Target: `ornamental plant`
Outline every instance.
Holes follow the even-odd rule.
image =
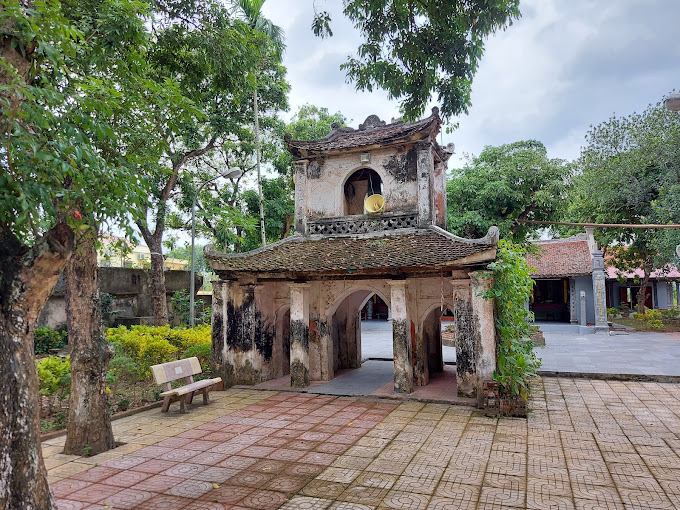
[[[528,398],[530,380],[537,375],[537,370],[542,362],[534,353],[531,339],[531,324],[534,318],[533,313],[528,310],[526,304],[531,297],[534,281],[530,276],[530,269],[526,261],[526,249],[521,246],[504,240],[499,240],[497,260],[487,267],[492,271],[493,287],[483,294],[484,299],[494,298],[496,303],[497,365],[493,378],[499,383],[501,396],[512,398]]]

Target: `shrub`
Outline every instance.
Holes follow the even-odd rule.
[[[109,370],[107,376],[107,384],[115,384],[122,381],[135,385],[141,378],[140,368],[135,359],[124,356],[116,356],[109,362]]]
[[[203,344],[196,344],[186,350],[184,354],[185,359],[193,356],[197,357],[201,365],[202,371],[202,375],[205,377],[210,377],[211,373],[211,369],[210,362],[212,346],[209,344],[201,343]]]
[[[662,317],[665,319],[669,320],[673,320],[677,319],[680,315],[680,311],[674,308],[669,308],[671,309],[661,310]]]
[[[607,309],[607,315],[610,316],[616,316],[620,313],[619,309],[618,309],[614,307]]]
[[[39,393],[48,399],[50,409],[54,408],[54,403],[55,397],[59,402],[58,407],[61,407],[61,400],[70,393],[71,372],[70,357],[62,358],[58,356],[50,356],[37,361],[37,369],[39,381]]]
[[[148,378],[151,374],[149,369],[151,365],[163,363],[187,356],[186,351],[195,345],[206,345],[210,348],[211,340],[211,332],[209,324],[192,328],[177,328],[171,329],[168,325],[160,327],[142,326],[133,326],[130,330],[122,326],[107,330],[106,337],[113,344],[116,351],[116,357],[112,362],[114,367],[117,362],[115,360],[120,357],[126,358],[137,364],[140,379]],[[121,361],[121,367],[132,368],[127,361]]]
[[[520,246],[501,239],[499,243],[497,260],[487,267],[492,271],[493,287],[482,296],[486,299],[495,298],[497,311],[496,326],[499,343],[497,351],[497,368],[493,376],[499,384],[501,396],[514,398],[519,397],[527,400],[530,380],[537,375],[537,370],[541,363],[533,351],[533,344],[530,339],[533,314],[527,309],[525,304],[530,298],[534,282],[531,278],[528,265],[525,258],[526,250]]]
[[[66,329],[54,330],[48,327],[39,327],[41,328],[36,328],[34,336],[34,353],[37,355],[47,354],[51,349],[59,349],[65,346],[68,340],[68,335]]]
[[[172,307],[174,313],[178,316],[181,323],[187,325],[189,324],[190,312],[190,298],[189,294],[186,290],[182,289],[174,293],[171,299],[171,303]]]
[[[156,339],[154,338],[142,344],[139,353],[139,364],[145,377],[150,374],[150,366],[163,363],[177,359],[177,348],[172,345],[165,339]]]
[[[645,312],[641,314],[637,312],[634,316],[635,321],[645,322],[652,330],[662,330],[664,326],[663,321],[663,316],[661,311],[657,309],[645,309]]]

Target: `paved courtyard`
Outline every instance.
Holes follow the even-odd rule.
[[[529,419],[487,418],[471,407],[351,397],[249,390],[216,391],[211,406],[194,405],[187,416],[155,409],[113,422],[116,438],[126,445],[88,459],[61,454],[64,437],[44,441],[44,457],[60,508],[119,509],[331,509],[335,510],[398,509],[496,509],[507,508],[566,509],[579,508],[645,509],[680,508],[680,384],[544,378],[535,383]]]
[[[540,371],[547,372],[568,374],[612,374],[632,376],[669,377],[680,378],[680,333],[670,333],[635,332],[626,334],[609,335],[605,334],[585,334],[554,332],[544,328],[546,346],[534,348],[537,354],[543,361]]]

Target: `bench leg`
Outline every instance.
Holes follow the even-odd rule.
[[[180,412],[183,413],[187,413],[186,406],[186,400],[187,396],[186,394],[180,396]]]
[[[203,396],[203,401],[204,405],[210,404],[209,403],[209,398],[208,394],[209,388],[205,388],[202,390]]]
[[[171,397],[169,396],[165,396],[164,399],[162,407],[162,412],[168,412],[171,401]]]
[[[192,404],[193,399],[194,395],[195,392],[192,392],[188,394],[188,399],[187,403],[189,404]]]

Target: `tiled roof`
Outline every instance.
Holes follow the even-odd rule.
[[[532,271],[531,276],[535,278],[547,278],[581,276],[585,276],[592,275],[593,270],[591,253],[587,241],[566,241],[560,242],[537,243],[539,251],[537,255],[527,255],[527,261],[530,267],[535,267],[535,271]]]
[[[348,127],[342,128],[335,126],[329,135],[322,139],[308,141],[292,140],[290,135],[286,135],[286,142],[289,151],[296,157],[304,157],[309,153],[352,149],[384,144],[391,142],[411,139],[423,139],[429,136],[435,137],[442,122],[438,114],[438,108],[434,107],[431,116],[413,123],[405,123],[401,120],[387,124],[374,115],[369,116],[363,124],[356,130]]]
[[[612,266],[608,266],[605,268],[608,279],[616,279],[620,276],[626,278],[638,278],[642,279],[644,276],[643,270],[639,268],[633,271],[623,272]],[[668,264],[663,269],[651,271],[650,279],[680,279],[680,272],[675,266]]]
[[[214,251],[211,247],[206,247],[205,254],[214,270],[219,272],[240,273],[337,274],[346,275],[356,273],[391,273],[410,269],[416,271],[436,269],[440,267],[462,266],[489,262],[495,259],[496,242],[492,237],[475,240],[466,240],[452,235],[436,227],[423,229],[405,229],[383,232],[379,235],[306,237],[296,235],[263,248],[242,254],[225,254]]]

